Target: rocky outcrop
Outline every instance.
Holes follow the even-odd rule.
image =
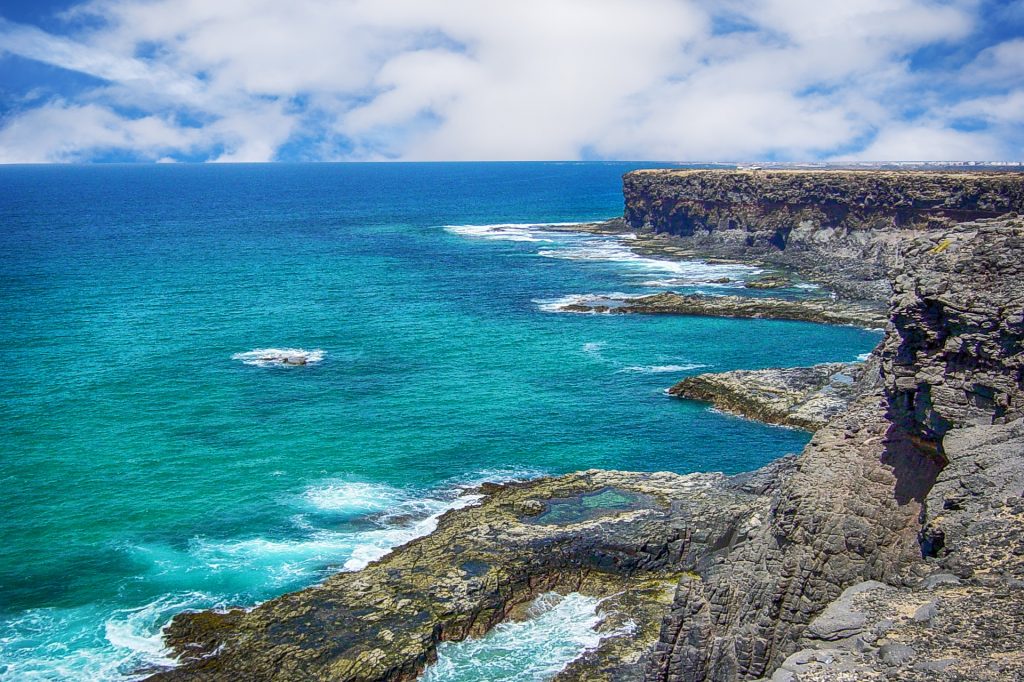
[[[700,253],[746,259],[758,259],[790,267],[828,286],[845,298],[883,300],[888,297],[891,277],[898,271],[900,246],[924,231],[948,227],[954,223],[1024,211],[1024,176],[1018,173],[907,172],[889,171],[810,171],[642,170],[624,176],[625,218],[631,229],[674,236],[681,245]]]
[[[1024,421],[1017,416],[1021,397],[1019,317],[1022,311],[1024,284],[1015,276],[1024,224],[1017,218],[965,224],[937,238],[931,234],[906,245],[906,274],[897,285],[892,304],[893,323],[879,353],[883,392],[858,399],[847,413],[818,431],[799,461],[798,470],[782,483],[763,535],[735,548],[726,564],[702,575],[699,588],[681,584],[673,613],[719,612],[719,619],[667,618],[647,680],[729,680],[771,675],[774,681],[903,679],[1008,680],[1024,676],[1024,659],[1019,655],[1024,636]],[[693,650],[676,642],[706,641],[696,674],[675,664],[677,660],[693,660]],[[1002,389],[992,401],[971,398],[977,383]],[[850,592],[843,589],[873,579],[889,587]]]
[[[667,292],[639,297],[614,298],[598,295],[582,302],[567,303],[559,308],[562,312],[629,314],[660,314],[739,318],[762,318],[804,321],[828,324],[848,324],[872,328],[882,328],[886,322],[886,317],[883,309],[865,305],[829,300],[801,300],[761,297],[690,295]]]
[[[784,480],[759,530],[731,552],[727,559],[680,583],[672,609],[663,622],[661,637],[644,678],[646,682],[675,682],[720,681],[757,678],[770,674],[796,649],[801,634],[814,618],[848,586],[868,579],[899,584],[912,579],[921,556],[918,535],[924,500],[940,467],[887,421],[885,398],[877,392],[858,399],[847,412],[817,432],[799,459],[797,469]]]
[[[857,680],[1008,680],[1024,678],[1024,369],[1022,360],[1024,220],[981,220],[947,228],[944,221],[1002,208],[1019,184],[1019,177],[966,176],[957,182],[930,176],[919,181],[899,180],[907,202],[858,176],[851,180],[861,203],[851,205],[830,175],[801,189],[786,179],[782,195],[766,184],[761,208],[757,193],[720,195],[757,217],[804,216],[786,201],[804,195],[837,231],[840,248],[857,230],[916,234],[885,259],[886,267],[898,267],[885,339],[853,386],[848,409],[817,430],[802,454],[739,477],[589,471],[541,481],[484,488],[482,504],[442,516],[436,532],[406,545],[360,572],[337,575],[318,586],[273,600],[254,609],[178,615],[166,635],[182,666],[156,674],[154,680],[412,680],[433,657],[438,642],[482,634],[544,591],[577,591],[607,597],[607,617],[634,621],[635,635],[611,638],[564,671],[557,679],[659,682]],[[930,187],[965,193],[943,202],[923,190]],[[870,224],[850,222],[874,205],[884,206]],[[861,190],[875,187],[872,205]],[[874,237],[861,235],[868,251]]]
[[[525,483],[484,487],[482,504],[444,515],[434,533],[409,544],[358,573],[342,573],[313,588],[275,599],[249,611],[205,612],[177,615],[165,636],[183,665],[152,676],[150,680],[413,680],[434,657],[438,642],[481,635],[497,623],[514,616],[529,600],[546,591],[579,592],[608,598],[603,606],[609,618],[634,621],[636,631],[627,638],[610,639],[590,658],[614,676],[623,668],[642,671],[681,573],[699,570],[730,550],[748,532],[752,518],[764,517],[778,472],[792,466],[792,458],[776,463],[767,475],[730,478],[717,474],[678,475],[591,471]]]
[[[891,317],[896,333],[887,337],[882,353],[888,391],[898,416],[923,439],[941,444],[942,436],[955,424],[1001,423],[1024,416],[1024,260],[1024,219],[970,223],[917,240],[904,251],[904,272],[895,278]]]
[[[707,373],[686,378],[669,389],[668,393],[676,397],[710,402],[718,409],[762,422],[815,431],[845,411],[862,386],[857,384],[865,370],[862,363],[827,363],[808,367],[755,370],[741,370],[719,373]],[[872,362],[872,369],[877,375],[878,365]]]
[[[906,248],[906,272],[896,280],[893,301],[893,328],[882,346],[881,359],[893,423],[903,429],[942,467],[926,497],[920,533],[924,579],[881,595],[867,594],[855,605],[861,625],[839,641],[825,642],[812,624],[797,645],[801,648],[772,679],[803,680],[865,679],[998,681],[1024,678],[1024,484],[1024,441],[1021,316],[1024,312],[1024,285],[1018,273],[1024,221],[1014,219],[970,223],[915,241]],[[799,662],[812,654],[816,660]]]

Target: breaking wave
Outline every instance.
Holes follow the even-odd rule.
[[[630,372],[647,374],[680,372],[707,367],[705,364],[691,363],[693,364],[676,364],[660,365],[638,366],[630,366],[622,368],[619,372]]]
[[[309,350],[293,348],[262,348],[232,355],[230,359],[242,361],[244,364],[262,367],[275,366],[301,366],[315,364],[323,360],[326,353],[320,349]]]
[[[421,682],[535,682],[550,679],[583,654],[597,648],[603,639],[632,634],[636,625],[629,622],[603,633],[596,630],[605,618],[599,612],[601,600],[575,593],[564,596],[554,593],[546,593],[537,598],[529,607],[526,621],[500,623],[483,637],[459,642],[446,642],[439,645],[437,662],[429,667],[421,678]]]

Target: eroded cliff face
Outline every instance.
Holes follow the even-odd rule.
[[[735,548],[724,562],[681,584],[646,677],[649,682],[748,679],[771,675],[778,681],[899,679],[1006,680],[1024,677],[1024,514],[1024,419],[1021,415],[1024,284],[1019,273],[1024,221],[1013,218],[965,224],[909,242],[903,249],[905,271],[897,280],[891,306],[892,322],[874,361],[880,365],[880,389],[867,390],[846,413],[818,431],[776,494],[763,532]],[[863,582],[856,592],[843,591]]]
[[[1024,211],[1024,178],[1021,174],[852,171],[800,171],[642,170],[624,176],[625,218],[632,229],[673,235],[683,239],[691,248],[716,255],[746,258],[755,257],[794,268],[823,281],[842,296],[855,299],[887,299],[890,280],[897,269],[900,246],[925,230],[938,229],[960,222]]]
[[[887,336],[882,352],[887,389],[894,410],[921,438],[941,447],[941,439],[950,428],[958,425],[1004,423],[1024,416],[1021,385],[1024,380],[1024,236],[1021,229],[1024,219],[967,223],[914,241],[903,252],[903,272],[896,277],[890,318],[895,332]]]
[[[1024,680],[1024,284],[1021,263],[1024,221],[1014,217],[944,226],[945,214],[893,243],[892,267],[897,268],[886,336],[848,393],[849,408],[817,431],[803,453],[745,476],[651,474],[593,471],[527,483],[487,487],[482,505],[444,515],[436,533],[408,544],[360,572],[335,576],[323,584],[244,611],[179,615],[167,634],[183,664],[152,679],[412,680],[433,657],[438,642],[482,634],[541,591],[570,589],[613,598],[605,608],[637,623],[634,637],[612,637],[556,678],[569,681],[726,682],[764,678],[779,682],[854,680]],[[763,209],[752,192],[750,210],[779,218],[770,195]],[[997,207],[997,199],[980,190],[972,205]],[[895,221],[865,230],[903,232]]]

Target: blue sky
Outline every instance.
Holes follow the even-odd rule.
[[[4,0],[0,5],[0,162],[632,159],[655,160],[1019,160],[1024,158],[1024,0],[462,0],[89,0]]]

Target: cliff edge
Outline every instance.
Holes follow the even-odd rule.
[[[606,598],[608,622],[632,622],[631,635],[611,626],[603,643],[555,679],[654,682],[861,680],[1024,680],[1024,307],[1024,220],[1014,216],[974,219],[1019,204],[1022,176],[996,175],[792,173],[770,179],[752,174],[650,172],[626,176],[629,220],[667,219],[666,227],[727,245],[737,236],[742,249],[775,250],[804,259],[836,247],[835,259],[858,260],[856,253],[876,253],[867,273],[887,276],[890,320],[883,341],[842,396],[850,407],[817,430],[803,453],[747,475],[586,472],[525,483],[483,487],[481,505],[445,514],[434,534],[412,542],[366,568],[248,610],[180,614],[166,636],[181,665],[154,675],[153,680],[413,680],[435,656],[438,642],[483,634],[542,591],[578,591]],[[716,221],[743,214],[746,221],[720,230]],[[719,202],[693,199],[690,186]]]
[[[682,245],[697,252],[722,257],[757,259],[794,269],[850,299],[883,300],[889,297],[891,280],[899,270],[900,247],[923,232],[950,227],[957,223],[1024,211],[1024,175],[1017,173],[816,170],[804,171],[663,170],[640,170],[624,175],[625,219],[631,230],[674,236]]]

